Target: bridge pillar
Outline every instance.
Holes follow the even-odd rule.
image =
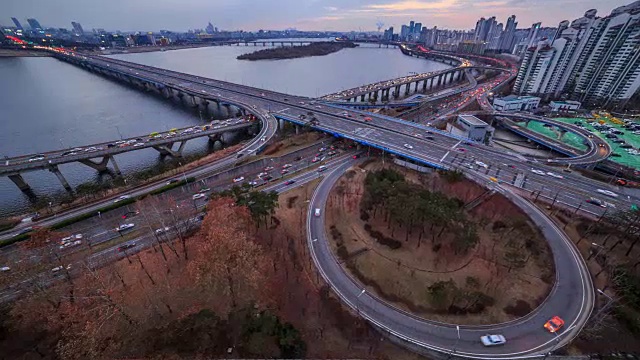
[[[14,174],[8,175],[8,177],[21,191],[26,192],[31,190],[30,186],[29,186],[23,178],[20,173],[16,173],[18,174]]]
[[[96,162],[91,160],[92,159],[79,159],[78,162],[85,165],[90,167],[98,171],[99,172],[104,172],[108,169],[107,165],[109,161],[109,156],[104,156],[100,162]]]
[[[360,102],[365,102],[365,96],[363,93],[360,97]]]
[[[173,142],[162,145],[153,146],[153,148],[157,150],[161,155],[166,156],[168,155],[174,157],[174,158],[178,158],[182,157],[182,152],[187,142],[187,140],[182,140],[184,141],[181,141],[177,150],[172,149],[174,144]]]
[[[49,170],[50,171],[55,174],[58,179],[66,190],[70,192],[72,191],[72,189],[68,183],[67,181],[59,170],[59,168],[55,165],[50,165]]]
[[[198,105],[199,105],[197,100],[198,98],[192,95],[190,97],[191,102],[191,106],[194,107],[198,107]]]
[[[422,92],[425,93],[426,91],[427,85],[427,81],[430,79],[424,79],[423,81]]]
[[[417,81],[416,80],[415,85],[414,93],[417,93],[418,91],[418,89],[419,81]]]
[[[278,119],[278,130],[280,130],[284,129],[284,120],[282,119]]]
[[[300,131],[300,126],[296,124],[295,127],[295,134],[298,135]]]
[[[405,96],[409,95],[410,91],[411,83],[407,83],[405,86]]]
[[[171,90],[167,88],[163,88],[161,91],[164,98],[165,97],[167,99],[171,98],[172,96],[173,95]]]
[[[400,86],[398,86],[400,85],[396,86],[393,93],[393,96],[396,100],[399,96],[400,92]]]
[[[115,157],[111,155],[107,157],[110,159],[112,165],[114,169],[114,172],[118,175],[122,175],[122,174],[115,160]]]

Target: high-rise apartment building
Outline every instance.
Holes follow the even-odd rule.
[[[21,24],[17,18],[13,17],[11,18],[17,29],[18,30],[23,30],[23,28]]]
[[[39,22],[34,18],[28,18],[27,21],[32,30],[41,30],[43,29]]]
[[[80,35],[84,34],[84,31],[80,23],[76,22],[73,22],[71,23],[74,30],[74,33]]]
[[[609,16],[601,18],[596,17],[596,10],[588,10],[583,17],[570,23],[566,21],[561,22],[555,34],[548,39],[527,48],[514,85],[514,92],[518,94],[527,94],[558,98],[577,100],[590,107],[609,107],[622,106],[640,89],[640,1],[614,9]],[[529,42],[537,24],[534,24],[527,39]]]
[[[413,31],[414,34],[420,34],[422,29],[422,24],[418,22],[416,23],[415,23]]]
[[[402,25],[400,33],[400,37],[401,39],[406,41],[410,33],[410,27],[406,25]]]
[[[640,0],[631,4],[614,9],[610,15],[595,21],[588,36],[586,48],[590,50],[579,73],[576,73],[576,81],[575,86],[572,90],[572,98],[592,106],[612,106],[625,103],[640,88]]]
[[[516,28],[518,23],[515,21],[516,17],[515,15],[511,15],[507,20],[503,33],[501,34],[500,41],[498,49],[502,51],[511,52],[513,48],[515,40],[515,34]]]

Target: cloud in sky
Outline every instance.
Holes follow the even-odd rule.
[[[509,15],[516,14],[520,27],[526,27],[535,22],[542,22],[544,26],[555,26],[563,19],[572,20],[583,15],[586,10],[596,8],[600,16],[608,14],[613,8],[630,3],[631,0],[409,0],[118,0],[102,1],[70,0],[3,0],[3,8],[0,24],[12,25],[10,17],[14,16],[23,21],[30,16],[36,18],[45,26],[71,28],[70,21],[79,21],[85,29],[102,28],[113,30],[157,30],[164,29],[180,31],[196,28],[204,28],[209,21],[221,29],[242,29],[247,30],[297,28],[301,30],[376,30],[376,23],[380,21],[397,29],[402,25],[414,20],[430,27],[465,29],[474,28],[477,18],[494,16],[503,23]]]

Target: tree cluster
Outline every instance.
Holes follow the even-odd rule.
[[[0,341],[5,357],[14,358],[36,353],[45,358],[78,359],[126,358],[162,356],[197,356],[220,357],[228,354],[229,347],[235,355],[255,357],[304,357],[306,346],[291,324],[281,323],[277,317],[261,310],[270,306],[271,280],[265,275],[270,258],[255,241],[250,230],[254,225],[250,208],[237,205],[235,198],[219,197],[210,201],[209,206],[215,210],[207,213],[199,230],[190,236],[184,235],[186,241],[165,239],[152,243],[152,248],[136,253],[126,253],[126,260],[101,263],[99,268],[88,258],[68,268],[69,260],[49,246],[65,235],[44,229],[36,231],[32,239],[23,243],[24,250],[39,257],[28,269],[11,268],[12,280],[30,280],[30,284],[19,285],[24,294],[0,320],[0,330],[4,336]],[[150,228],[166,225],[173,215],[162,211],[159,204],[144,203],[144,211]],[[53,266],[62,266],[62,271],[51,273]],[[171,206],[172,211],[181,211],[181,206]],[[186,244],[183,249],[174,244]]]
[[[432,306],[438,310],[457,314],[474,313],[482,312],[487,307],[493,305],[494,299],[480,291],[480,283],[478,279],[474,277],[466,277],[465,285],[460,289],[453,280],[435,282],[427,288],[427,295]]]
[[[348,42],[313,42],[309,45],[285,47],[286,46],[259,50],[252,53],[243,54],[238,56],[237,59],[242,60],[286,59],[298,58],[312,56],[321,56],[330,54],[338,51],[344,48],[354,48],[358,46],[356,43]]]
[[[435,248],[445,245],[450,246],[456,254],[465,253],[476,245],[479,239],[477,233],[476,224],[468,218],[463,211],[463,205],[460,200],[448,197],[440,192],[433,192],[425,189],[421,186],[407,182],[401,174],[391,169],[385,169],[368,173],[365,182],[365,191],[361,202],[362,216],[363,220],[367,220],[371,216],[382,215],[390,227],[400,226],[406,230],[406,242],[411,233],[416,231],[419,233],[418,248],[425,233],[430,234]],[[454,235],[449,243],[442,243],[442,236],[446,231]]]
[[[267,192],[257,191],[253,190],[249,184],[245,183],[240,186],[235,185],[230,189],[217,194],[212,195],[213,198],[220,197],[230,197],[234,199],[237,205],[247,207],[249,210],[253,219],[259,227],[262,221],[266,225],[267,221],[267,217],[273,215],[278,205],[278,200],[279,194],[275,191]]]

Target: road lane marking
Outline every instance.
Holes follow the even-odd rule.
[[[447,151],[444,155],[440,160],[440,162],[443,162],[445,158],[449,155],[450,151]]]

